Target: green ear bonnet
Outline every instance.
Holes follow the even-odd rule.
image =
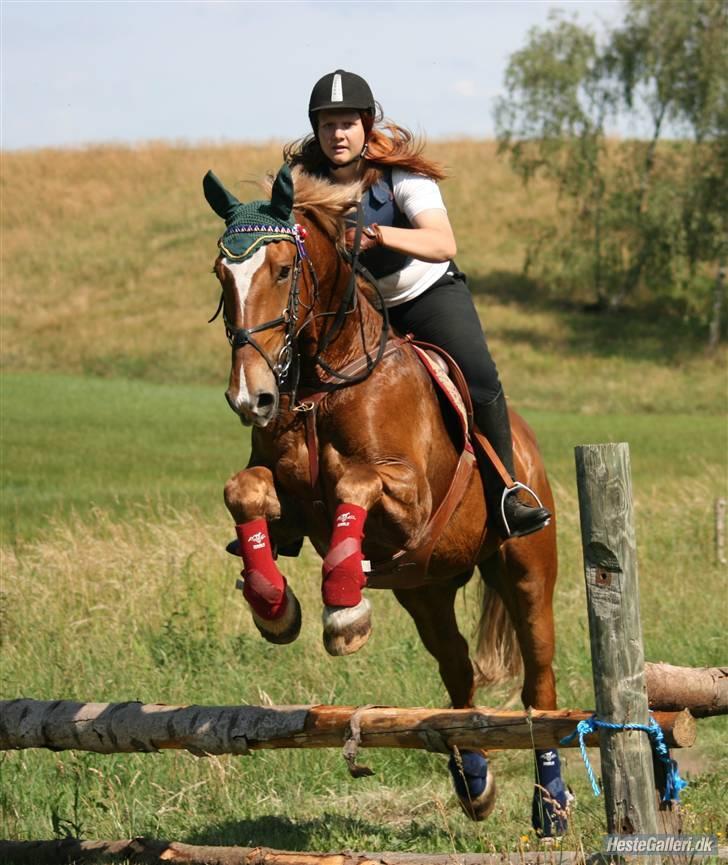
[[[270,201],[260,200],[242,203],[228,192],[212,171],[208,171],[203,180],[203,189],[206,198],[212,209],[225,221],[227,228],[218,241],[219,248],[228,259],[239,261],[248,258],[265,244],[285,240],[295,243],[301,251],[304,231],[293,220],[293,181],[289,166],[285,163],[279,171],[274,182]]]

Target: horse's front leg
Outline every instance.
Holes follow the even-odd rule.
[[[331,655],[343,655],[355,652],[367,641],[371,631],[371,608],[367,599],[362,597],[362,588],[367,584],[362,565],[364,558],[362,546],[367,518],[371,513],[378,525],[394,531],[396,542],[404,546],[415,538],[419,526],[426,523],[430,505],[429,493],[420,491],[416,473],[412,467],[397,463],[370,464],[346,463],[332,448],[323,454],[329,476],[335,478],[333,528],[322,570],[322,585],[324,637],[325,648]]]
[[[301,624],[301,611],[299,603],[277,566],[273,554],[267,521],[281,518],[281,507],[270,470],[262,465],[239,472],[226,483],[224,493],[225,503],[233,518],[244,567],[241,573],[243,594],[250,607],[255,625],[263,636],[270,642],[281,644],[292,642],[299,635]]]

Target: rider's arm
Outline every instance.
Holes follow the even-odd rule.
[[[427,262],[443,262],[452,259],[456,253],[456,242],[438,184],[428,177],[396,168],[392,172],[393,193],[397,205],[412,227],[408,228],[381,226],[381,242],[389,248]]]
[[[401,228],[390,226],[380,226],[381,241],[384,246],[424,261],[433,262],[449,261],[456,255],[456,243],[450,222],[446,211],[441,209],[426,209],[409,218],[413,228]]]

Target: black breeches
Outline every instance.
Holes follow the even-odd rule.
[[[442,348],[454,359],[461,369],[468,384],[474,408],[491,403],[502,389],[496,366],[491,356],[481,324],[463,274],[452,270],[453,276],[445,275],[421,295],[402,304],[389,308],[389,317],[394,327],[403,334],[412,333],[416,339],[431,343]]]

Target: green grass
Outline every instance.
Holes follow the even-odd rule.
[[[48,520],[99,508],[121,517],[134,511],[140,504],[159,502],[182,508],[194,506],[206,514],[224,515],[221,490],[228,476],[246,465],[250,433],[238,423],[224,400],[222,387],[170,386],[134,381],[18,373],[2,377],[2,463],[3,507],[0,535],[4,542],[43,533]]]

